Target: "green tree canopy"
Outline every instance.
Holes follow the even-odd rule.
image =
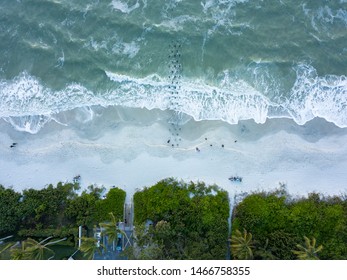
[[[312,236],[317,243],[323,245],[325,249],[319,252],[321,259],[347,259],[347,216],[346,197],[325,197],[316,193],[312,193],[305,197],[300,197],[294,198],[285,192],[274,191],[267,193],[266,192],[254,193],[244,198],[235,208],[233,212],[233,230],[245,228],[252,233],[256,245],[255,258],[265,258],[264,250],[258,250],[266,247],[267,252],[271,253],[273,257],[280,259],[296,259],[297,257],[292,251],[298,251],[297,244],[301,243],[302,236]]]
[[[126,192],[124,190],[117,188],[111,188],[106,195],[105,199],[98,200],[96,203],[96,207],[98,214],[98,218],[97,216],[98,221],[105,221],[109,220],[109,213],[114,213],[116,221],[123,220],[123,213],[125,200],[126,196]]]
[[[0,184],[0,236],[14,232],[19,226],[20,220],[22,215],[21,213],[20,204],[21,194],[16,192],[11,189],[6,189]]]
[[[145,188],[134,195],[135,222],[138,224],[142,224],[149,220],[153,221],[154,227],[152,231],[153,238],[159,246],[162,246],[162,251],[165,259],[225,259],[227,253],[229,202],[227,193],[216,186],[207,186],[201,182],[197,183],[189,182],[191,183],[180,182],[170,178],[161,181],[149,188]]]
[[[76,188],[75,184],[66,183],[68,184],[58,183],[56,187],[50,185],[47,187],[40,190],[32,189],[27,189],[23,191],[23,200],[20,206],[22,210],[23,217],[22,218],[22,226],[26,228],[34,228],[40,225],[48,225],[54,227],[62,226],[65,217],[64,212],[70,199],[77,197],[75,192]]]

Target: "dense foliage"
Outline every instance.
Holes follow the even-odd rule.
[[[25,189],[22,194],[0,186],[0,210],[2,214],[0,216],[0,237],[12,234],[19,236],[20,238],[33,237],[41,238],[53,236],[58,237],[64,237],[69,236],[73,239],[74,235],[77,235],[77,227],[81,225],[88,230],[98,223],[109,219],[109,212],[115,213],[117,219],[121,219],[123,214],[123,207],[126,193],[122,190],[118,188],[111,188],[104,198],[102,195],[105,191],[104,187],[89,186],[88,189],[79,194],[79,183],[58,183],[57,186],[50,185],[45,188],[39,190],[33,189]]]
[[[118,188],[111,188],[106,195],[106,199],[98,200],[96,204],[97,214],[97,218],[96,216],[97,221],[103,222],[104,221],[108,221],[110,218],[110,213],[114,213],[116,221],[119,221],[123,219],[123,211],[126,195],[125,191],[122,190]]]
[[[228,251],[228,238],[233,259],[347,259],[347,197],[341,196],[325,197],[314,192],[306,197],[293,198],[282,188],[273,192],[254,193],[245,197],[234,207],[232,219],[232,237],[228,236],[229,201],[227,192],[215,186],[207,186],[203,183],[191,183],[180,182],[170,178],[135,193],[134,198],[134,217],[136,226],[135,243],[134,248],[128,248],[127,253],[128,258],[143,259],[226,259]],[[14,234],[13,238],[0,245],[0,258],[8,258],[10,253],[17,258],[65,257],[71,255],[75,249],[78,225],[84,226],[84,237],[91,236],[93,227],[99,224],[110,229],[109,237],[117,234],[117,222],[122,219],[126,192],[117,188],[112,188],[106,193],[104,187],[90,186],[80,193],[79,182],[73,183],[59,183],[55,186],[51,185],[39,190],[27,189],[20,193],[0,185],[0,238]],[[22,248],[13,247],[17,240],[22,240]],[[92,244],[88,250],[95,251],[95,238]],[[59,249],[66,249],[65,253],[58,254]],[[51,250],[54,245],[57,249],[52,254]],[[111,213],[113,222],[109,223]]]
[[[254,257],[260,259],[267,259],[271,258],[278,259],[295,259],[302,255],[296,250],[305,248],[309,251],[315,252],[315,258],[326,259],[347,259],[347,202],[346,198],[340,197],[324,197],[315,193],[309,194],[307,198],[303,197],[294,199],[282,190],[269,193],[254,193],[244,198],[235,208],[233,212],[233,236],[238,231],[246,230],[253,235],[253,239],[255,247],[254,252]],[[234,252],[233,258],[238,258],[237,253]],[[306,256],[311,259],[314,257]]]
[[[147,238],[136,232],[141,237],[138,244],[143,243],[145,250],[153,250],[149,258],[168,259],[225,259],[227,254],[228,227],[229,207],[229,201],[227,192],[220,189],[216,186],[207,186],[203,183],[189,183],[179,182],[172,179],[167,179],[159,182],[155,185],[138,192],[134,194],[135,224],[140,225],[149,220],[154,224],[147,230]],[[145,252],[141,252],[141,256],[149,256]]]
[[[8,233],[14,232],[17,228],[21,219],[20,202],[21,195],[13,190],[11,189],[7,189],[0,185],[0,237]]]

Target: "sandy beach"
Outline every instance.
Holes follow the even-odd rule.
[[[265,124],[257,124],[252,121],[243,121],[234,126],[221,121],[197,121],[183,116],[181,125],[167,123],[172,117],[172,112],[168,111],[107,107],[109,108],[77,109],[55,116],[60,123],[53,121],[47,124],[36,134],[16,131],[9,123],[0,120],[0,183],[7,187],[11,186],[18,191],[28,188],[41,188],[50,183],[72,181],[74,176],[80,175],[82,188],[92,184],[103,185],[107,188],[117,186],[125,190],[129,200],[136,189],[149,186],[166,177],[196,181],[200,180],[210,184],[216,184],[229,192],[231,197],[236,193],[275,189],[280,183],[286,183],[289,193],[303,195],[315,191],[325,194],[340,194],[346,192],[347,170],[347,129],[342,129],[321,119],[315,119],[301,127],[288,119],[268,119]],[[232,182],[227,178],[238,175],[244,179],[241,183]],[[18,143],[14,148],[9,147],[13,143]],[[92,114],[89,119],[86,114]]]

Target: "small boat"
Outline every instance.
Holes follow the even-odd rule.
[[[228,179],[233,182],[242,182],[242,177],[236,176],[231,176],[233,177],[229,177]]]

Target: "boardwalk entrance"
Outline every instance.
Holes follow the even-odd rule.
[[[125,203],[124,206],[124,211],[123,218],[124,216],[123,223],[123,228],[120,228],[124,231],[125,235],[123,238],[123,250],[127,248],[128,246],[132,246],[133,244],[133,227],[134,229],[133,222],[133,218],[134,213],[133,208],[133,204],[131,203]]]

